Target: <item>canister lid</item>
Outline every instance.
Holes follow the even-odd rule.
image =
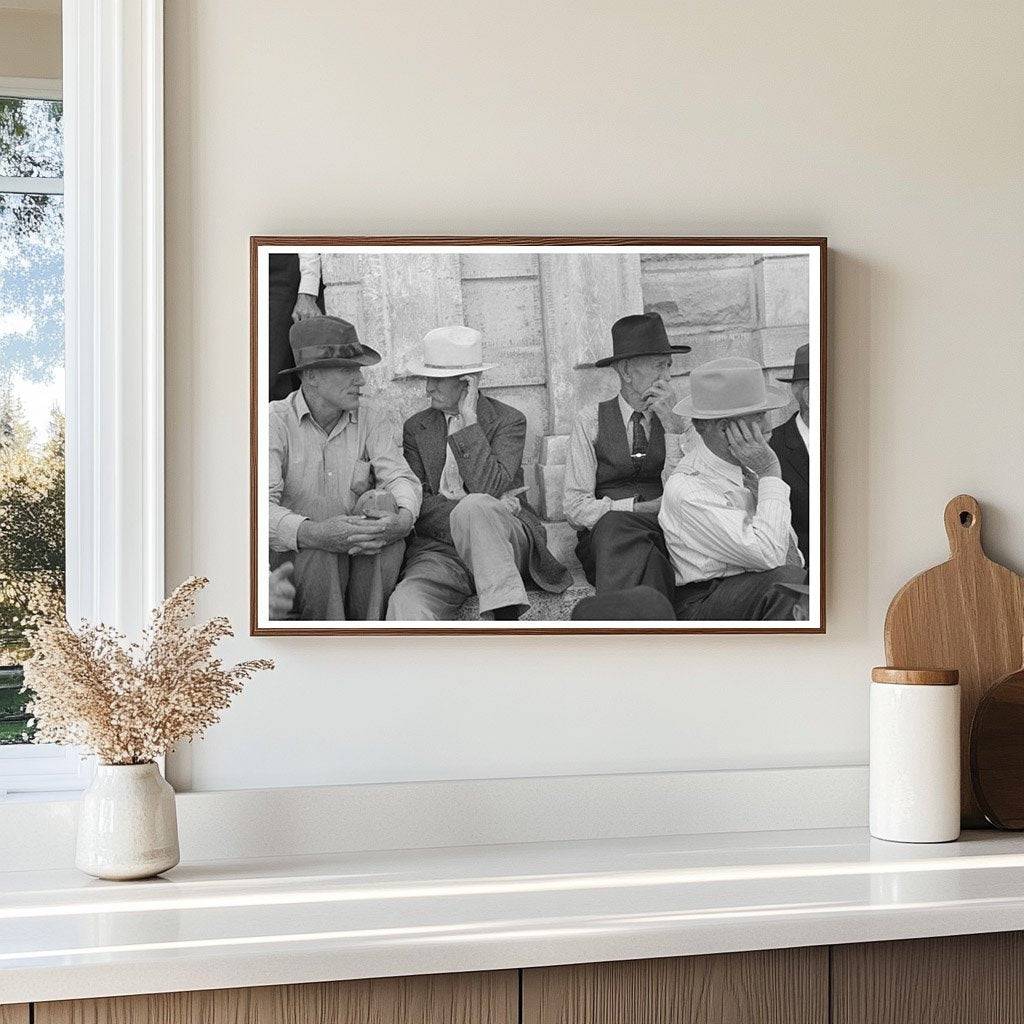
[[[944,686],[957,685],[959,681],[959,674],[957,669],[943,669],[931,668],[909,669],[886,667],[874,667],[871,676],[873,682],[891,684]]]

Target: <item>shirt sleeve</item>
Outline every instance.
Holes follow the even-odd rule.
[[[608,497],[595,498],[597,460],[593,445],[596,434],[596,420],[592,415],[583,414],[575,421],[568,445],[563,494],[563,508],[567,519],[572,526],[578,529],[592,529],[606,512],[613,510],[632,511],[635,499],[631,497],[614,500]]]
[[[268,528],[270,549],[276,551],[298,551],[297,531],[306,517],[285,508],[281,503],[288,458],[288,439],[285,427],[278,417],[272,414],[269,418],[269,505]]]
[[[374,413],[368,428],[366,440],[366,453],[373,466],[377,486],[391,493],[399,508],[410,510],[414,520],[418,517],[422,501],[422,484],[405,459],[394,426],[389,417],[380,413]]]
[[[790,519],[789,486],[779,478],[765,477],[759,481],[756,507],[753,515],[728,505],[720,493],[701,487],[698,478],[677,473],[668,483],[659,516],[659,522],[667,539],[676,539],[678,544],[703,556],[746,571],[764,571],[786,565],[790,543]]]
[[[321,258],[320,254],[299,255],[300,278],[299,293],[310,295],[316,298],[319,294],[321,279]]]

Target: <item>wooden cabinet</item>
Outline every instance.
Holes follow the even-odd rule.
[[[1024,933],[995,933],[991,934],[832,946],[832,1024],[1024,1024]]]
[[[34,1024],[516,1024],[518,1017],[518,971],[444,975],[138,996],[35,1004]]]
[[[503,971],[139,996],[35,1004],[33,1017],[26,1006],[0,1006],[0,1024],[138,1024],[692,1024],[1024,1024],[1024,932],[737,953]]]
[[[522,988],[523,1024],[755,1024],[825,1024],[828,1020],[828,949],[816,947],[535,969],[523,971]]]

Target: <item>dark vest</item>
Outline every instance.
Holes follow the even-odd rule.
[[[626,430],[617,397],[599,404],[597,433],[594,446],[597,463],[595,496],[599,498],[607,496],[616,499],[634,497],[641,501],[648,501],[661,497],[663,490],[661,478],[665,460],[664,428],[656,414],[651,420],[648,452],[642,460],[632,458]]]

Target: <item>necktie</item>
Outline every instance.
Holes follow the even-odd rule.
[[[631,421],[633,426],[633,436],[631,452],[632,456],[636,459],[642,458],[647,454],[649,441],[644,424],[642,411],[637,410],[632,413]]]

